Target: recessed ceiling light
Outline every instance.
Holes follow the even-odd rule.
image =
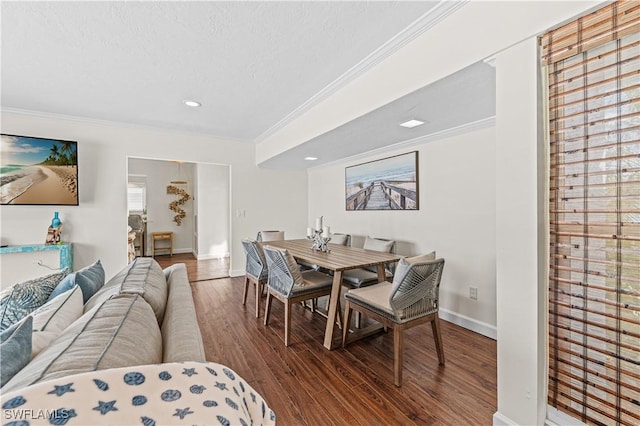
[[[184,104],[190,107],[200,107],[201,105],[202,104],[196,101],[190,100],[186,100],[185,99]]]
[[[304,158],[304,159],[308,161],[315,161],[319,159],[316,157],[309,156]]]
[[[424,122],[419,120],[413,119],[411,120],[410,120],[400,124],[400,126],[408,128],[413,128],[421,125],[425,123]]]

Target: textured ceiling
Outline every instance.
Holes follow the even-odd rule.
[[[158,127],[194,131],[242,141],[255,141],[303,104],[367,57],[436,5],[438,2],[164,2],[53,2],[1,1],[2,107]],[[202,103],[202,108],[190,109],[181,104],[184,99],[194,99]]]

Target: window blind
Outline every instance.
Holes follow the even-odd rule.
[[[542,62],[548,72],[550,165],[549,224],[550,239],[549,280],[549,378],[548,401],[550,405],[589,424],[613,425],[640,425],[640,33],[640,1],[618,1],[546,34],[542,40]]]

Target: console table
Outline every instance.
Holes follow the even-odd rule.
[[[44,244],[26,245],[15,245],[3,247],[0,248],[0,254],[19,253],[29,253],[45,251],[59,251],[60,258],[59,265],[60,269],[69,268],[69,272],[73,270],[73,250],[72,243],[61,243],[57,244],[49,245]]]

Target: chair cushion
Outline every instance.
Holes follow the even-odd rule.
[[[284,231],[260,231],[260,241],[264,242],[273,241],[279,241],[284,240]]]
[[[332,285],[333,279],[331,276],[314,270],[308,270],[301,273],[303,280],[302,285],[294,285],[291,292],[291,296],[297,296],[325,289],[330,290]]]
[[[0,293],[0,331],[7,329],[11,325],[16,323],[41,306],[47,301],[50,295],[63,278],[69,273],[66,267],[63,271],[19,283],[5,290]]]
[[[344,271],[342,276],[343,282],[350,286],[358,288],[378,283],[378,278],[377,269],[375,269],[375,272],[362,268],[357,268]],[[394,277],[389,270],[385,270],[385,280],[390,280]]]
[[[0,364],[0,387],[4,386],[11,378],[28,364],[31,358],[32,332],[32,324],[33,318],[30,316],[27,317],[9,327],[0,334],[0,358],[2,361]]]
[[[436,253],[437,252],[433,251],[432,252],[425,254],[412,257],[406,257],[405,259],[409,264],[416,263],[420,263],[428,261],[435,260],[436,258]]]
[[[105,272],[99,259],[95,263],[75,272],[75,283],[82,289],[83,297],[83,302],[86,303],[105,283]]]
[[[330,242],[334,244],[346,246],[349,238],[349,234],[332,234]]]
[[[390,240],[390,241],[373,238],[367,236],[364,243],[363,248],[368,250],[372,250],[386,253],[390,253],[396,241]]]
[[[156,318],[151,307],[140,295],[128,294],[120,294],[114,296],[78,319],[6,384],[3,392],[18,389],[38,382],[79,373],[97,370],[162,362],[162,338]]]
[[[370,308],[374,311],[382,314],[388,317],[395,317],[394,313],[389,303],[389,297],[391,293],[392,284],[386,281],[362,288],[352,289],[345,293],[345,298],[351,302],[362,306],[366,306]]]
[[[83,294],[80,286],[75,286],[74,288],[54,298],[32,313],[33,319],[33,328],[31,358],[35,357],[38,353],[52,342],[56,338],[70,325],[83,314]]]
[[[304,282],[302,274],[298,265],[294,258],[288,250],[285,249],[280,251],[282,252],[288,268],[293,278],[294,283],[293,288],[297,286],[303,286]]]

